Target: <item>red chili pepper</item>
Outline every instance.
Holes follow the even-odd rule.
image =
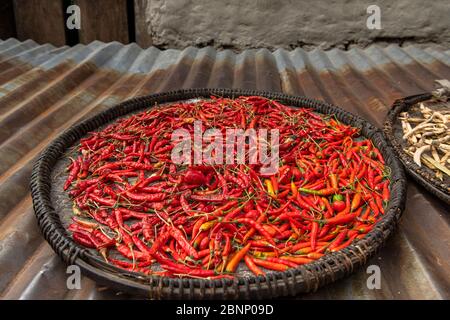
[[[247,224],[258,231],[262,236],[266,238],[267,241],[271,244],[275,246],[275,243],[271,236],[259,223],[247,218],[241,218],[236,220],[237,222]]]
[[[369,203],[368,201],[370,207],[374,213],[375,218],[376,217],[378,216],[380,212],[378,207],[373,198],[369,200]]]
[[[336,247],[329,251],[335,252],[343,249],[350,245],[357,236],[356,234],[351,237],[345,242],[341,244],[342,245]]]
[[[113,207],[116,203],[116,201],[112,199],[109,199],[103,198],[92,193],[88,195],[92,200],[102,205],[108,206],[109,207]]]
[[[75,186],[69,193],[72,197],[76,197],[79,195],[89,187],[101,181],[99,180],[101,179],[91,179],[87,180],[79,181]]]
[[[361,217],[361,220],[367,220],[371,212],[371,210],[370,206],[367,206],[365,209],[365,210]]]
[[[224,248],[222,253],[225,257],[229,255],[231,252],[231,239],[229,235],[225,235],[225,243]]]
[[[261,259],[255,258],[253,258],[253,262],[257,265],[270,270],[280,271],[284,271],[288,269],[289,267],[289,266],[285,264],[277,263]]]
[[[192,194],[190,197],[193,200],[203,202],[223,202],[230,198],[223,196],[225,195],[204,195],[206,196]]]
[[[312,250],[315,250],[316,246],[318,230],[319,230],[319,225],[318,223],[314,221],[311,225],[311,231],[310,238],[311,246]]]
[[[211,277],[215,275],[215,271],[211,270],[207,270],[196,268],[189,268],[182,265],[168,265],[162,264],[161,267],[175,274],[180,274],[190,276],[200,277],[204,277],[206,278]]]
[[[338,216],[332,218],[321,220],[317,220],[321,223],[331,225],[344,224],[348,223],[352,221],[356,218],[358,214],[356,213],[352,213],[350,214]]]
[[[72,164],[73,164],[68,176],[68,177],[64,185],[64,190],[67,190],[75,179],[76,179],[80,170],[80,158],[77,158],[79,159],[73,161]]]
[[[159,249],[163,244],[165,244],[170,237],[170,233],[167,231],[165,231],[158,235],[158,236],[154,242],[153,243],[148,253],[149,254],[153,256]]]
[[[385,203],[389,202],[390,197],[389,182],[388,180],[384,182],[383,187],[382,198]]]
[[[175,227],[172,227],[171,230],[172,236],[186,253],[190,256],[191,256],[195,259],[199,258],[198,257],[198,253],[197,252],[190,244],[179,229]]]
[[[375,196],[375,201],[380,213],[384,214],[384,210],[382,198],[379,196]]]
[[[72,235],[73,240],[79,244],[89,248],[94,248],[96,247],[92,241],[87,237],[86,237],[79,233],[75,232]]]
[[[358,233],[365,234],[372,230],[373,229],[373,225],[360,225],[354,228],[354,231],[355,229]]]
[[[357,176],[356,176],[358,180],[361,180],[366,173],[368,166],[366,164],[362,164],[361,170],[357,173]]]
[[[333,242],[329,245],[328,250],[330,250],[330,251],[339,246],[345,239],[347,235],[348,230],[346,229],[343,230],[339,232],[339,233]]]
[[[145,194],[138,194],[126,191],[128,192],[125,193],[127,197],[133,200],[145,202],[156,202],[164,200],[166,197],[166,193]]]
[[[135,250],[130,249],[130,247],[125,245],[119,244],[116,245],[116,250],[128,259],[133,260],[143,260],[147,261],[148,259],[148,255],[142,253],[142,252]]]
[[[337,192],[338,190],[339,189],[331,188],[327,188],[319,190],[315,190],[303,188],[298,188],[298,191],[310,194],[321,196],[328,196],[333,194]]]
[[[298,194],[296,199],[295,200],[296,204],[301,208],[306,210],[310,210],[311,206],[311,205],[306,202],[304,197],[303,197],[299,194]]]
[[[373,148],[372,152],[373,151],[375,153],[377,160],[383,164],[385,163],[385,162],[380,152],[377,148]]]
[[[270,262],[276,263],[283,264],[289,267],[294,268],[298,267],[298,264],[295,262],[294,262],[291,260],[284,259],[284,257],[279,258],[275,257],[267,257],[264,259]]]
[[[249,255],[245,255],[244,259],[246,264],[250,271],[252,271],[255,275],[259,276],[260,275],[265,275],[265,272],[264,272],[257,266],[253,260]]]

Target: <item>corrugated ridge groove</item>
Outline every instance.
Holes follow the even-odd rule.
[[[212,47],[177,50],[142,49],[134,44],[104,43],[97,41],[87,45],[56,48],[49,45],[41,46],[30,40],[22,42],[12,38],[0,41],[0,166],[0,268],[2,275],[0,282],[0,294],[3,298],[116,299],[116,293],[110,290],[97,291],[98,285],[83,277],[82,290],[73,292],[66,288],[65,266],[42,239],[35,224],[28,189],[28,184],[32,163],[48,142],[70,126],[129,97],[180,88],[208,87],[242,88],[277,91],[308,96],[336,104],[366,118],[376,125],[381,124],[388,107],[394,100],[403,96],[416,94],[433,88],[433,79],[450,76],[450,51],[431,46],[423,49],[413,45],[402,47],[391,45],[384,48],[374,45],[365,49],[323,51],[319,49],[307,52],[299,48],[294,51],[257,49],[247,50],[237,54],[229,50],[218,51]],[[383,298],[450,298],[448,241],[450,233],[447,208],[419,187],[410,183],[406,209],[399,228],[387,247],[367,263],[380,265],[382,273],[382,290],[370,290],[365,287],[367,276],[365,270],[357,271],[353,276],[329,285],[315,293],[301,298],[360,298],[364,299]]]

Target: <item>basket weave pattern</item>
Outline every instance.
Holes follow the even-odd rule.
[[[50,144],[43,152],[34,165],[30,184],[35,214],[40,228],[45,238],[54,250],[66,263],[79,265],[84,274],[103,284],[128,293],[159,299],[234,299],[265,298],[294,295],[315,290],[350,274],[357,268],[365,264],[367,260],[377,252],[394,230],[404,208],[406,196],[406,181],[402,165],[396,158],[392,149],[387,143],[382,132],[361,118],[329,104],[311,99],[278,93],[235,89],[188,89],[167,92],[132,99],[119,104],[67,130]],[[253,276],[237,277],[233,280],[227,279],[208,280],[204,279],[178,279],[155,276],[148,276],[123,270],[107,263],[73,241],[64,227],[50,200],[50,193],[52,186],[51,173],[56,163],[68,149],[87,133],[122,116],[154,105],[202,97],[208,98],[212,95],[234,98],[243,95],[257,95],[277,100],[292,107],[309,107],[322,114],[333,114],[342,122],[360,128],[362,135],[372,140],[375,146],[379,149],[391,171],[391,197],[383,219],[362,239],[356,241],[345,249],[329,254],[311,263],[281,272],[268,273],[264,276]]]
[[[450,195],[448,192],[448,185],[437,179],[433,171],[424,166],[420,167],[414,162],[412,157],[405,152],[404,153],[402,142],[400,137],[396,136],[394,126],[399,122],[398,118],[401,112],[404,112],[408,110],[417,103],[429,100],[432,96],[431,92],[423,94],[412,96],[395,101],[387,117],[384,127],[384,132],[388,138],[388,142],[392,145],[393,150],[400,159],[409,174],[428,191],[450,205]]]

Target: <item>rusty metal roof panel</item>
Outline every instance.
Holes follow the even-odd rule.
[[[365,49],[353,48],[348,51],[334,49],[329,51],[296,49],[292,51],[281,49],[271,52],[266,49],[252,49],[238,53],[228,50],[218,51],[211,47],[198,49],[191,47],[181,50],[142,49],[135,44],[105,43],[97,41],[90,44],[56,48],[50,45],[39,45],[30,40],[22,42],[15,39],[0,39],[0,297],[4,299],[96,299],[133,298],[101,287],[88,278],[83,277],[81,290],[67,290],[65,266],[42,238],[35,222],[28,186],[32,163],[42,149],[63,130],[83,119],[130,97],[180,88],[203,87],[225,87],[280,91],[308,96],[336,104],[367,119],[377,126],[381,126],[390,105],[397,98],[433,89],[433,79],[450,77],[450,51],[440,47],[396,46],[381,47],[373,45]],[[407,207],[397,231],[384,248],[367,264],[376,264],[381,268],[382,280],[380,290],[369,290],[366,285],[368,275],[365,270],[357,270],[353,275],[310,294],[297,297],[304,299],[330,298],[353,299],[450,299],[450,209],[410,180],[408,192]]]

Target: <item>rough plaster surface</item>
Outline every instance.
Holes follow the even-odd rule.
[[[365,46],[374,43],[397,43],[401,45],[405,42],[446,44],[450,43],[450,5],[448,0],[425,1],[421,0],[404,0],[392,1],[388,0],[370,1],[364,0],[318,1],[296,0],[256,0],[248,1],[240,0],[135,0],[137,42],[144,46],[153,45],[163,48],[183,48],[187,46],[204,46],[209,45],[219,48],[227,48],[239,50],[260,47],[274,48],[315,47],[328,48],[337,47],[345,49],[353,45]],[[381,30],[369,30],[365,24],[369,15],[366,8],[374,3],[381,8]]]

